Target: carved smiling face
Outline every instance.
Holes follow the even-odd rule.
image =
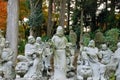
[[[18,74],[24,74],[28,71],[29,67],[29,66],[28,62],[21,62],[17,63],[17,64],[15,69],[17,73]]]
[[[92,75],[92,70],[90,66],[86,65],[80,65],[78,68],[78,74],[83,77],[88,77]]]

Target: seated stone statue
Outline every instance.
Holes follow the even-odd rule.
[[[17,75],[19,75],[20,79],[22,77],[24,77],[24,76],[27,72],[29,68],[30,65],[26,57],[22,55],[18,55],[17,58],[18,62],[15,68]]]
[[[15,73],[12,59],[13,59],[14,52],[13,52],[9,46],[9,41],[6,41],[5,44],[5,48],[3,50],[1,57],[2,67],[2,71],[4,76],[3,77],[10,80],[15,78]]]

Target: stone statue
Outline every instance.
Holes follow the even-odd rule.
[[[18,62],[15,68],[16,72],[17,76],[18,74],[17,78],[23,78],[25,74],[26,74],[28,70],[30,65],[26,57],[22,55],[18,55],[17,58]]]
[[[62,26],[58,26],[56,33],[52,38],[52,40],[54,47],[55,51],[54,49],[54,80],[66,80],[66,50],[65,50],[67,42],[68,42],[66,36],[65,38]]]
[[[75,68],[73,64],[74,60],[74,54],[72,50],[73,50],[72,43],[67,43],[66,48],[66,53],[67,57],[66,58],[67,62],[66,60],[67,65],[66,74],[67,78],[72,79],[73,80],[75,77]]]
[[[106,44],[102,44],[102,48],[99,52],[100,56],[98,57],[102,59],[101,60],[100,62],[105,65],[109,63],[111,59],[111,57],[113,53],[107,46]]]
[[[9,46],[9,41],[6,41],[5,43],[5,47],[2,52],[1,56],[2,70],[4,76],[2,76],[6,79],[13,80],[15,77],[15,73],[14,68],[13,61],[12,61],[14,53]]]
[[[28,42],[25,46],[25,57],[29,59],[31,62],[32,58],[31,55],[36,51],[35,40],[36,39],[32,36],[29,36],[28,38]]]
[[[5,39],[2,34],[2,30],[0,30],[0,56],[1,56],[3,48],[5,47]]]
[[[24,77],[25,78],[30,78],[34,80],[38,80],[42,78],[42,72],[41,74],[42,70],[42,63],[40,58],[40,54],[38,53],[34,53],[30,56],[32,57],[32,61],[29,62],[30,64],[29,68],[27,72]],[[42,51],[41,50],[41,52],[42,52]],[[40,64],[40,62],[41,62],[41,63]]]
[[[69,37],[70,42],[71,42],[73,47],[75,48],[76,47],[77,37],[76,33],[72,30],[70,30]]]
[[[35,40],[33,36],[29,36],[28,38],[28,42],[25,46],[25,57],[27,58],[30,65],[28,70],[24,77],[26,78],[30,78],[35,79],[41,78],[42,74],[41,75],[42,69],[41,71],[42,67],[42,61],[40,60],[42,60],[41,56],[43,51],[43,49],[38,49],[40,48],[36,47],[35,42]]]
[[[110,63],[112,55],[113,55],[113,52],[108,48],[106,44],[102,44],[101,49],[99,52],[99,58],[100,60],[99,61],[101,62],[101,66],[100,70],[101,78],[103,80],[107,80],[108,78],[108,74],[106,74],[107,67],[106,66]]]
[[[96,46],[99,48],[100,48],[100,44],[102,44],[106,41],[104,40],[105,38],[103,34],[100,30],[97,30],[95,34],[95,38],[94,38]]]
[[[117,45],[118,48],[117,49],[115,52],[114,57],[116,58],[117,64],[115,75],[116,76],[116,80],[120,80],[120,42],[118,42]]]
[[[36,40],[35,44],[36,48],[36,50],[38,50],[39,52],[39,48],[41,52],[41,49],[43,49],[44,45],[41,39],[41,37],[37,37]]]
[[[99,48],[95,47],[95,41],[93,40],[91,40],[88,45],[88,47],[86,47],[86,53],[88,57],[88,60],[93,71],[93,80],[99,80],[100,78],[100,64],[98,58],[98,49]]]
[[[78,62],[77,69],[77,80],[93,80],[92,75],[93,71],[88,61],[86,60],[82,60],[84,61],[79,62],[81,61]]]

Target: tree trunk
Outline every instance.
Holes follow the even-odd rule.
[[[82,40],[83,32],[83,14],[84,10],[82,9],[81,8],[81,13],[80,24],[81,24],[80,27],[80,42],[84,41]]]
[[[7,27],[6,38],[10,43],[10,47],[14,52],[14,56],[13,60],[14,64],[16,61],[18,50],[18,28],[19,14],[19,0],[8,0],[8,4],[7,9],[8,7],[7,12],[8,13],[7,20]]]
[[[66,0],[59,0],[61,1],[60,4],[60,14],[59,25],[63,27],[64,27],[64,23],[65,15],[66,5],[65,7],[66,3]]]
[[[49,0],[49,1],[48,14],[48,21],[47,32],[47,36],[50,36],[51,35],[52,23],[52,6],[53,0]]]
[[[67,12],[68,16],[68,18],[67,27],[68,25],[67,29],[69,29],[69,25],[70,17],[70,0],[67,0],[68,6],[67,5],[68,9],[68,14]]]

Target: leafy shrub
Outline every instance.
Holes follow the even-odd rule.
[[[105,37],[105,41],[108,45],[109,43],[109,48],[114,51],[116,49],[116,45],[118,41],[119,37],[119,31],[120,33],[119,29],[115,28],[113,28],[111,29],[107,31],[106,30]]]

